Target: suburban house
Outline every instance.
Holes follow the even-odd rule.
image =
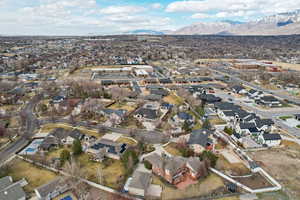
[[[121,109],[116,109],[118,110],[112,109],[104,109],[100,111],[102,115],[103,115],[109,119],[110,121],[115,123],[116,124],[120,124],[123,120],[126,114],[127,110]]]
[[[268,95],[269,96],[264,96],[254,102],[258,103],[256,104],[260,104],[271,107],[277,107],[282,105],[280,101],[276,98],[274,96]]]
[[[262,91],[258,91],[253,89],[250,89],[247,94],[248,98],[251,99],[256,99],[254,100],[259,99],[264,96],[263,92]]]
[[[194,120],[194,117],[188,113],[186,112],[179,112],[179,113],[171,118],[171,121],[177,125],[182,125],[186,122],[190,124],[193,124]]]
[[[137,110],[134,115],[134,117],[141,121],[147,121],[151,122],[156,121],[159,117],[159,110],[160,106],[159,103],[155,102],[151,102],[153,103],[147,103],[142,107]]]
[[[22,188],[28,184],[26,180],[24,179],[14,183],[12,177],[10,176],[5,176],[7,177],[0,178],[0,199],[3,200],[25,200],[26,198],[26,194]]]
[[[135,170],[132,176],[132,179],[129,185],[128,186],[128,192],[133,195],[142,196],[146,196],[147,191],[151,183],[152,179],[152,175],[153,174],[144,172],[136,170]]]
[[[42,142],[40,146],[37,148],[42,151],[49,151],[54,148],[58,148],[59,145],[72,145],[75,140],[83,140],[85,137],[86,136],[77,129],[70,131],[62,128],[58,128],[54,130],[42,141]]]
[[[236,132],[242,135],[258,135],[260,132],[257,128],[255,123],[247,123],[241,122],[236,125]]]
[[[60,177],[57,178],[39,187],[34,190],[38,200],[51,200],[64,193],[68,191],[69,190],[69,186],[66,184],[62,182],[62,178]]]
[[[126,151],[127,147],[127,145],[123,143],[118,143],[111,140],[105,139],[101,139],[97,141],[86,150],[86,152],[93,155],[94,156],[99,157],[103,157],[103,155],[98,155],[100,154],[104,154],[104,156],[110,158],[119,160],[120,159],[122,154]]]
[[[189,178],[193,180],[196,180],[204,174],[202,173],[205,167],[206,170],[206,167],[204,162],[203,162],[197,157],[184,158],[179,156],[169,157],[165,155],[160,155],[156,153],[154,153],[144,158],[144,160],[148,161],[152,166],[152,172],[157,175],[162,177],[163,178],[168,182],[175,185],[180,183],[184,181]]]
[[[271,119],[262,119],[258,117],[255,119],[255,123],[257,127],[260,131],[266,131],[271,132],[273,129],[274,121]]]
[[[247,92],[246,88],[240,85],[235,85],[231,88],[234,93],[239,94],[247,94]]]
[[[262,144],[272,147],[272,146],[276,146],[280,145],[282,139],[280,135],[281,134],[274,133],[272,134],[268,133],[264,133],[266,134],[262,134],[259,138],[259,140],[260,140]]]
[[[187,142],[190,148],[196,153],[201,153],[205,150],[212,150],[213,148],[213,142],[212,137],[213,131],[206,129],[197,129],[199,130],[195,130],[190,134],[188,142]]]
[[[85,135],[78,130],[79,129],[74,129],[74,131],[73,129],[63,141],[65,143],[63,144],[72,145],[75,140],[79,140],[80,141],[84,139]]]

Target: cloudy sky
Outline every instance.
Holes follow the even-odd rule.
[[[228,20],[247,21],[260,18],[264,16],[281,12],[292,11],[300,8],[300,0],[187,0],[183,1],[179,0],[80,0],[0,0],[0,35],[75,35],[98,34],[116,34],[138,29],[165,30],[174,30],[183,26],[202,21],[206,22]]]

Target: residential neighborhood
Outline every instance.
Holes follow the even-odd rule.
[[[12,41],[0,52],[1,58],[0,67],[5,66],[1,72],[0,113],[0,200],[23,200],[30,199],[64,200],[155,199],[248,199],[276,199],[296,199],[300,197],[299,178],[300,99],[296,91],[300,90],[299,79],[295,78],[293,83],[283,78],[283,74],[298,77],[299,71],[292,72],[278,64],[257,59],[190,59],[180,56],[168,59],[162,59],[157,55],[126,54],[125,49],[117,48],[119,40],[129,45],[136,43],[147,44],[129,36],[120,38],[103,40],[91,40],[91,38],[79,38],[32,39],[39,44],[34,46],[28,39]],[[47,51],[54,57],[36,62],[24,63],[30,50],[40,59],[40,51],[45,49],[43,45],[52,45]],[[105,50],[105,57],[98,48]],[[250,78],[243,75],[247,73],[251,74]],[[180,43],[176,37],[171,40]],[[155,41],[148,44],[156,45]]]

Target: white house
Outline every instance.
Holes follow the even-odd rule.
[[[263,144],[264,144],[271,147],[273,146],[277,146],[280,145],[282,139],[280,135],[281,134],[272,134],[266,133],[264,134],[260,136],[259,135],[259,139],[262,143]]]

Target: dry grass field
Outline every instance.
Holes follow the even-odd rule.
[[[280,149],[275,149],[263,151],[253,152],[250,154],[254,160],[255,160],[265,169],[277,180],[284,186],[284,191],[289,195],[290,199],[300,199],[300,146],[294,142],[283,141],[284,148]]]
[[[34,166],[34,165],[24,161],[20,159],[14,159],[13,161],[9,163],[10,169],[9,175],[12,176],[13,180],[15,181],[20,180],[23,178],[25,178],[29,184],[24,189],[28,192],[33,192],[35,188],[47,183],[52,180],[56,178],[57,176],[56,174],[52,172],[42,168]]]

